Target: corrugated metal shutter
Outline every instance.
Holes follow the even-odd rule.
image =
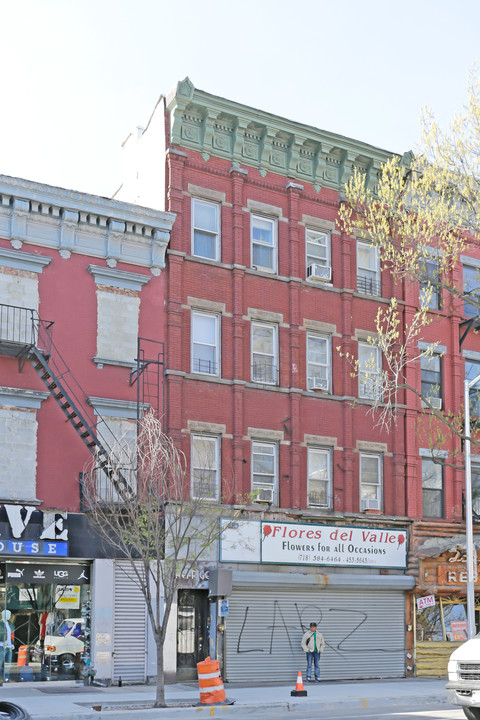
[[[115,562],[114,625],[114,680],[116,684],[121,676],[123,683],[144,683],[146,678],[146,611],[144,597],[138,586],[133,580],[133,572],[129,562]]]
[[[300,669],[305,672],[306,658],[300,646],[302,634],[309,628],[310,621],[316,621],[325,638],[326,648],[321,657],[321,678],[326,679],[338,679],[403,677],[405,672],[405,596],[403,592],[392,590],[368,590],[355,588],[315,589],[273,587],[266,590],[252,588],[234,588],[229,600],[229,613],[226,623],[226,656],[225,679],[231,681],[292,681]]]

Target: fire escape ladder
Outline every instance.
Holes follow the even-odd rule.
[[[165,364],[164,351],[164,343],[139,337],[137,344],[137,351],[136,368],[130,373],[130,386],[136,385],[137,395],[137,424],[145,411],[149,409],[153,411],[156,418],[164,422],[165,410],[164,387]]]

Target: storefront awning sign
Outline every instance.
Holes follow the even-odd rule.
[[[418,610],[421,610],[428,607],[432,607],[435,606],[435,596],[433,595],[430,595],[419,598],[417,598],[417,606]]]
[[[233,523],[223,520],[225,530],[221,538],[221,561],[230,562],[245,562],[306,565],[326,565],[358,567],[406,568],[407,530],[383,528],[367,528],[257,521],[240,521]]]

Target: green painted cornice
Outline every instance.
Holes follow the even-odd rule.
[[[341,191],[356,167],[366,174],[369,187],[375,189],[381,165],[394,154],[365,143],[276,116],[196,89],[187,76],[166,98],[167,109],[170,115],[170,142],[173,146],[200,151],[205,162],[212,156],[231,160],[234,167],[249,166],[257,168],[263,177],[270,171],[301,182],[311,182],[318,192],[322,186]]]

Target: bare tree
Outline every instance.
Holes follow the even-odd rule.
[[[222,500],[232,502],[232,498],[224,491],[222,499],[208,457],[203,458],[203,468],[195,469],[192,489],[184,455],[162,431],[160,422],[150,411],[141,419],[136,440],[127,447],[120,440],[110,453],[108,468],[93,461],[84,474],[84,486],[88,514],[96,530],[114,550],[130,564],[133,578],[143,595],[156,644],[157,656],[157,687],[154,707],[166,707],[164,677],[164,644],[173,601],[182,575],[194,568],[198,560],[212,555],[221,534],[230,527],[230,521],[220,523],[220,517],[230,516],[232,522],[239,509],[222,505]]]

